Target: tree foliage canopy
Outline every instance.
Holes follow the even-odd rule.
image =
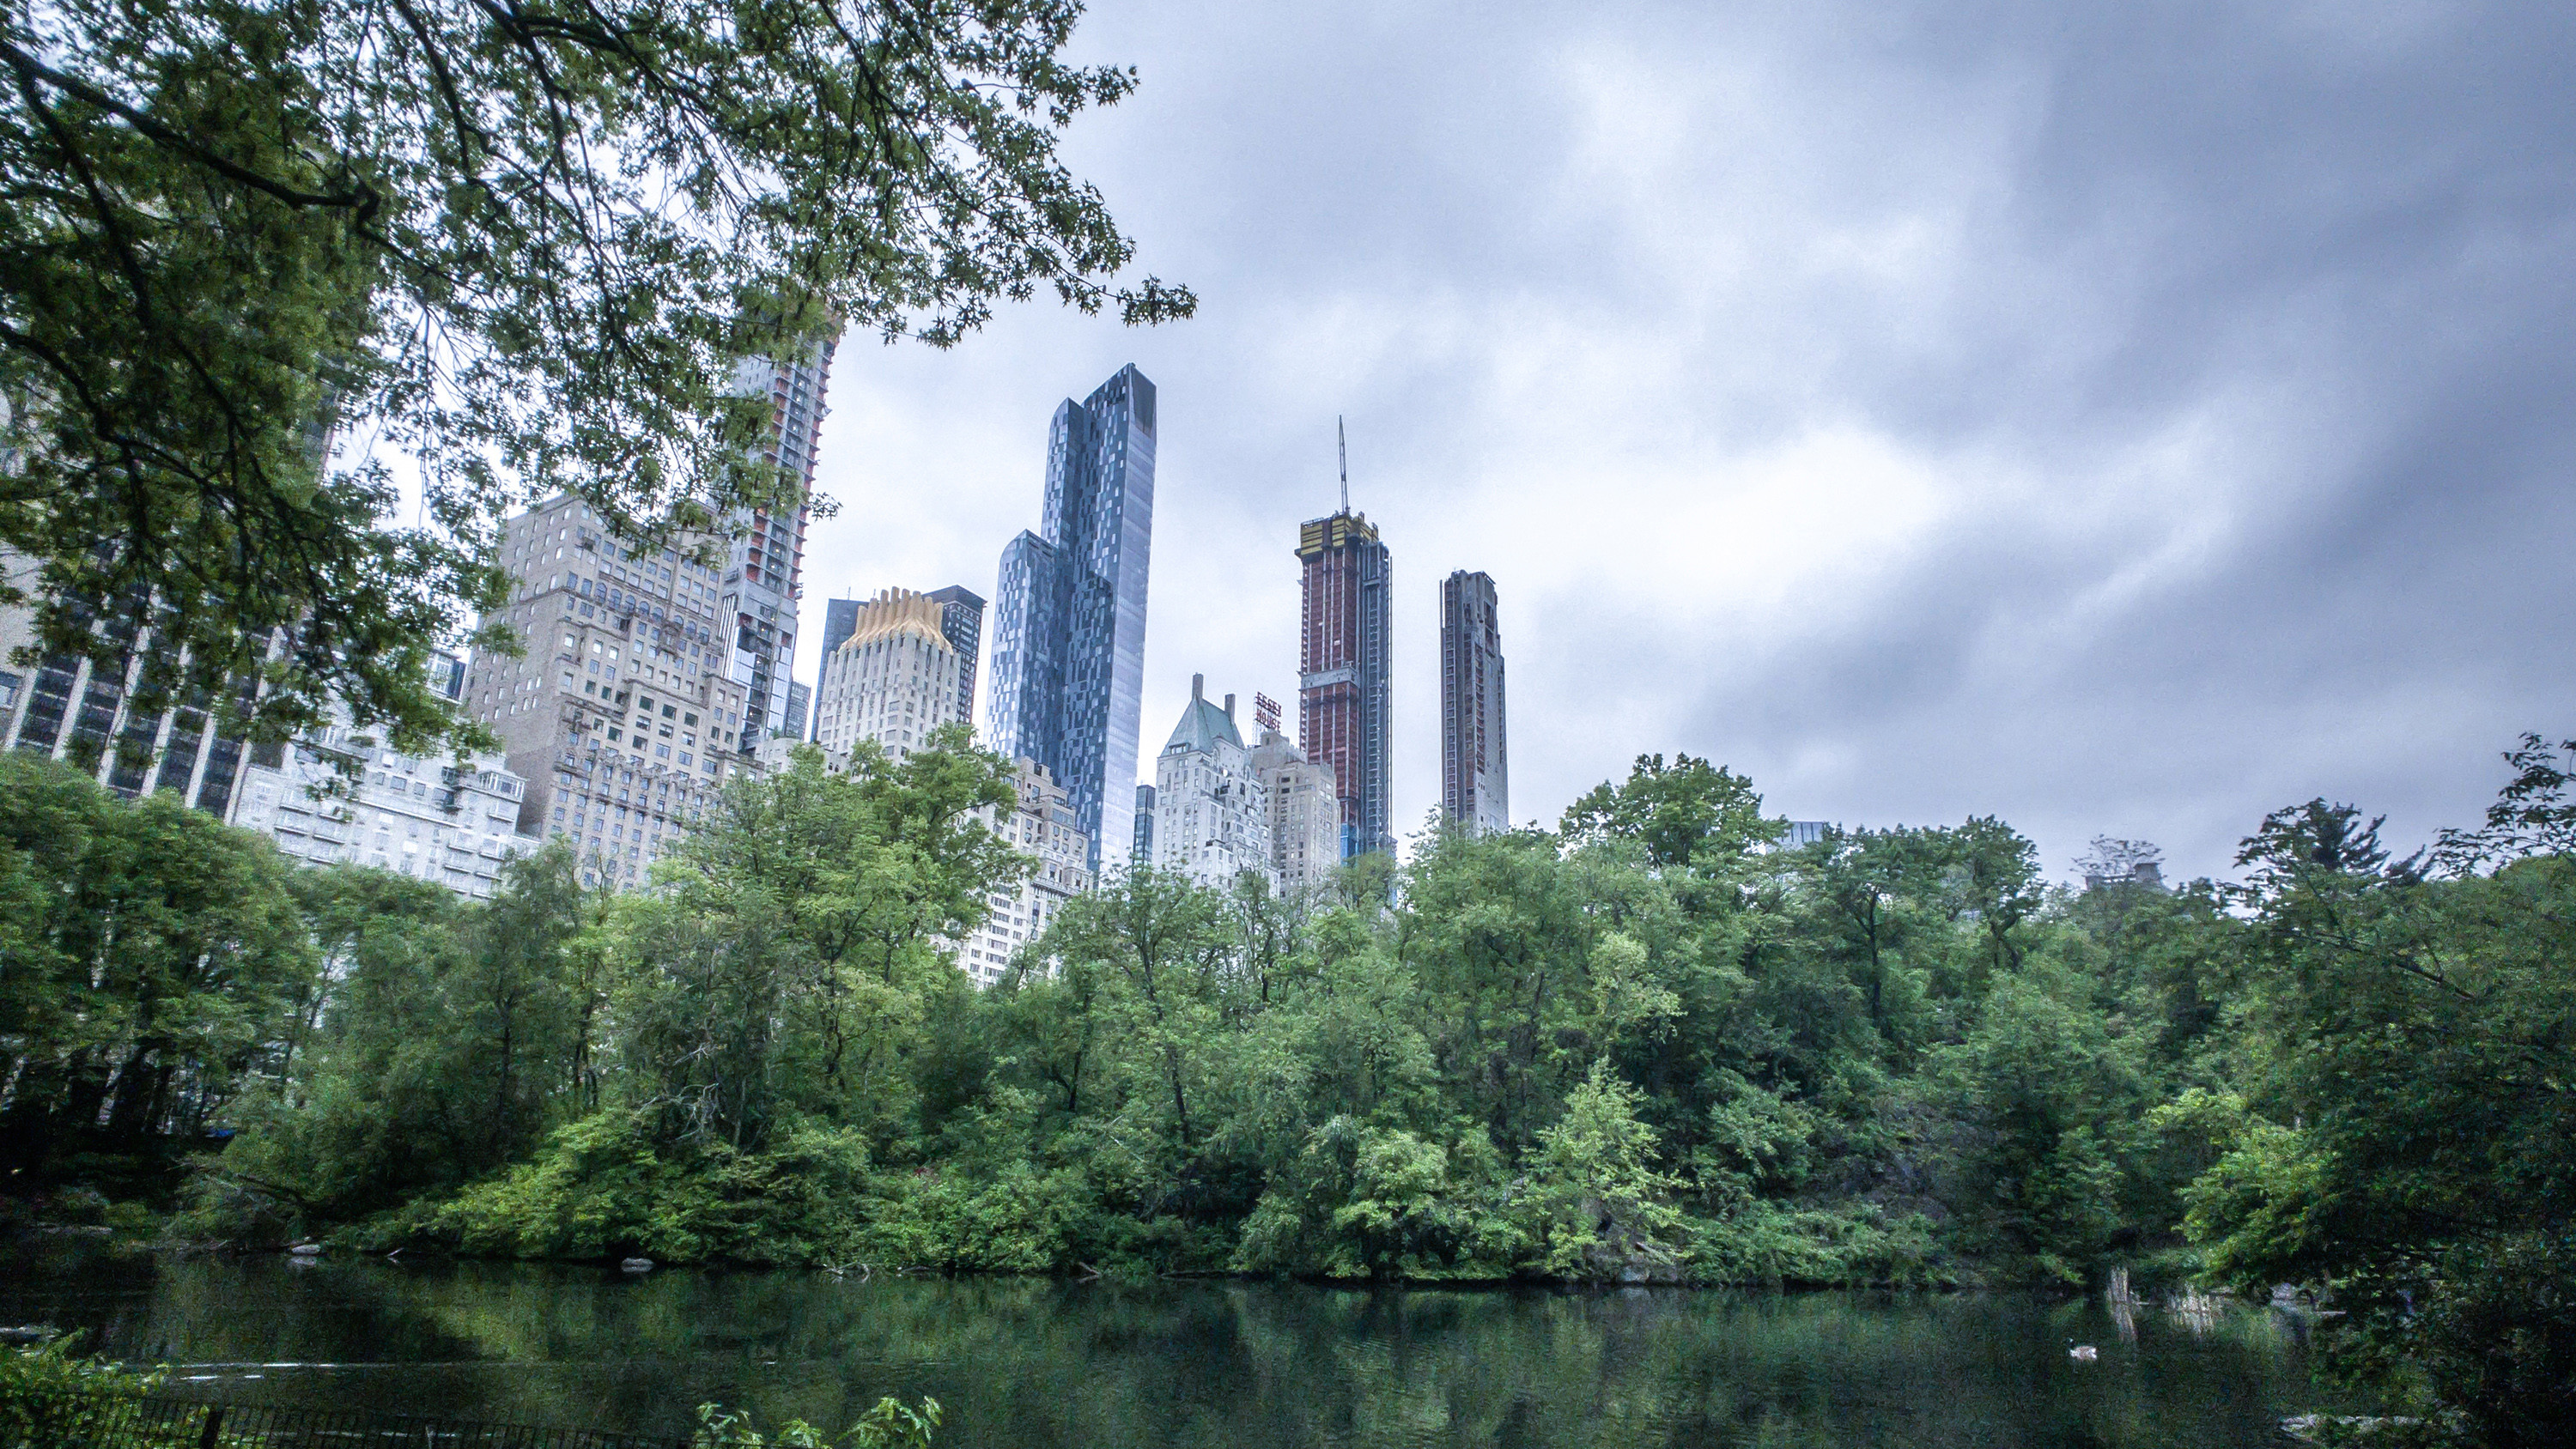
[[[1125,97],[1134,72],[1061,58],[1081,6],[1064,0],[67,0],[0,6],[0,393],[18,466],[0,475],[0,543],[42,562],[41,577],[7,586],[38,603],[46,648],[114,658],[118,631],[92,628],[99,612],[155,625],[174,646],[150,663],[163,695],[261,677],[260,724],[272,734],[314,723],[336,695],[407,749],[459,731],[421,679],[426,650],[468,612],[496,602],[491,525],[510,509],[569,488],[632,539],[723,527],[738,507],[794,508],[799,480],[755,452],[771,410],[735,380],[745,358],[809,356],[847,326],[947,346],[981,323],[996,301],[1046,292],[1137,324],[1187,316],[1194,298],[1153,278],[1119,285],[1133,251],[1097,192],[1058,163],[1055,140],[1079,111]],[[381,465],[328,468],[321,441],[333,425],[407,449],[422,465],[425,517],[408,529],[385,523],[395,484]]]

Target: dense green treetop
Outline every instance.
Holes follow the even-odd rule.
[[[819,750],[799,749],[787,768],[729,784],[714,812],[655,869],[664,890],[618,898],[608,917],[604,947],[623,967],[614,1006],[627,1076],[668,1139],[756,1150],[785,1115],[862,1113],[900,1066],[897,1045],[918,1028],[924,995],[955,984],[956,969],[935,947],[983,919],[987,889],[1017,879],[1024,861],[970,816],[978,808],[1006,807],[1012,796],[1005,761],[972,748],[964,725],[933,731],[931,746],[894,761],[872,742],[862,744],[846,774],[827,770]]]
[[[1604,783],[1576,801],[1565,813],[1562,829],[1566,835],[1581,838],[1628,838],[1638,841],[1650,863],[1665,868],[1735,860],[1752,844],[1778,838],[1785,826],[1760,814],[1761,799],[1746,779],[1706,760],[1677,754],[1670,764],[1659,754],[1638,756],[1624,785]]]
[[[0,928],[0,1041],[10,1061],[8,1090],[0,1102],[0,1158],[13,1168],[54,1157],[104,1150],[111,1158],[150,1159],[173,1132],[196,1133],[213,1124],[256,1074],[314,971],[315,953],[283,860],[268,841],[157,794],[127,805],[58,763],[14,752],[0,757],[0,900],[10,907]]]
[[[2165,1110],[2170,1121],[2199,1133],[2223,1155],[2185,1190],[2188,1232],[2205,1247],[2212,1276],[2248,1287],[2284,1282],[2325,1286],[2341,1312],[2333,1363],[2355,1380],[2489,1445],[2563,1444],[2576,1426],[2576,1172],[2576,864],[2563,850],[2570,784],[2535,738],[2507,757],[2519,770],[2469,852],[2456,832],[2443,841],[2452,873],[2428,878],[2416,859],[2392,860],[2373,819],[2321,800],[2273,814],[2244,848],[2252,919],[2236,1008],[2242,1015],[2240,1092],[2195,1095]]]

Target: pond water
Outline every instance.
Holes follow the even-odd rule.
[[[1292,1446],[1495,1446],[1499,1449],[1660,1446],[2268,1446],[2280,1416],[2318,1406],[2296,1323],[2262,1308],[2191,1317],[2151,1308],[2117,1319],[2099,1304],[2032,1295],[1756,1294],[1684,1290],[1366,1290],[1229,1282],[1130,1285],[1019,1280],[837,1279],[815,1273],[662,1271],[640,1276],[572,1266],[149,1256],[14,1256],[0,1263],[0,1321],[88,1329],[91,1344],[126,1359],[171,1363],[180,1389],[208,1397],[678,1434],[707,1399],[838,1429],[880,1395],[936,1396],[947,1409],[941,1449],[1288,1449]],[[2099,1344],[2098,1362],[2070,1361],[2067,1340]]]

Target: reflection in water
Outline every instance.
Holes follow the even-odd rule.
[[[674,1433],[710,1398],[838,1427],[881,1394],[936,1395],[950,1411],[941,1449],[1086,1449],[1130,1443],[1173,1449],[1418,1446],[1556,1449],[1593,1445],[2210,1446],[2267,1444],[2279,1416],[2318,1406],[2295,1343],[2267,1310],[2149,1311],[2112,1326],[2098,1305],[2015,1295],[1749,1295],[1686,1291],[1371,1291],[1240,1283],[1126,1285],[1018,1280],[838,1280],[821,1274],[662,1272],[640,1277],[568,1266],[192,1259],[12,1265],[0,1289],[0,1319],[88,1327],[116,1355],[175,1363],[188,1390],[241,1398]],[[2104,1340],[2106,1325],[2120,1330],[2097,1364],[2070,1363],[2063,1342]]]
[[[2176,1322],[2192,1333],[2205,1334],[2214,1330],[2226,1318],[2231,1306],[2223,1300],[2193,1289],[2171,1300],[2167,1308]]]

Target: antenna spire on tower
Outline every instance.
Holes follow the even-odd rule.
[[[1350,512],[1348,481],[1346,428],[1341,417],[1337,414],[1337,436],[1341,489],[1341,511],[1346,514]]]

